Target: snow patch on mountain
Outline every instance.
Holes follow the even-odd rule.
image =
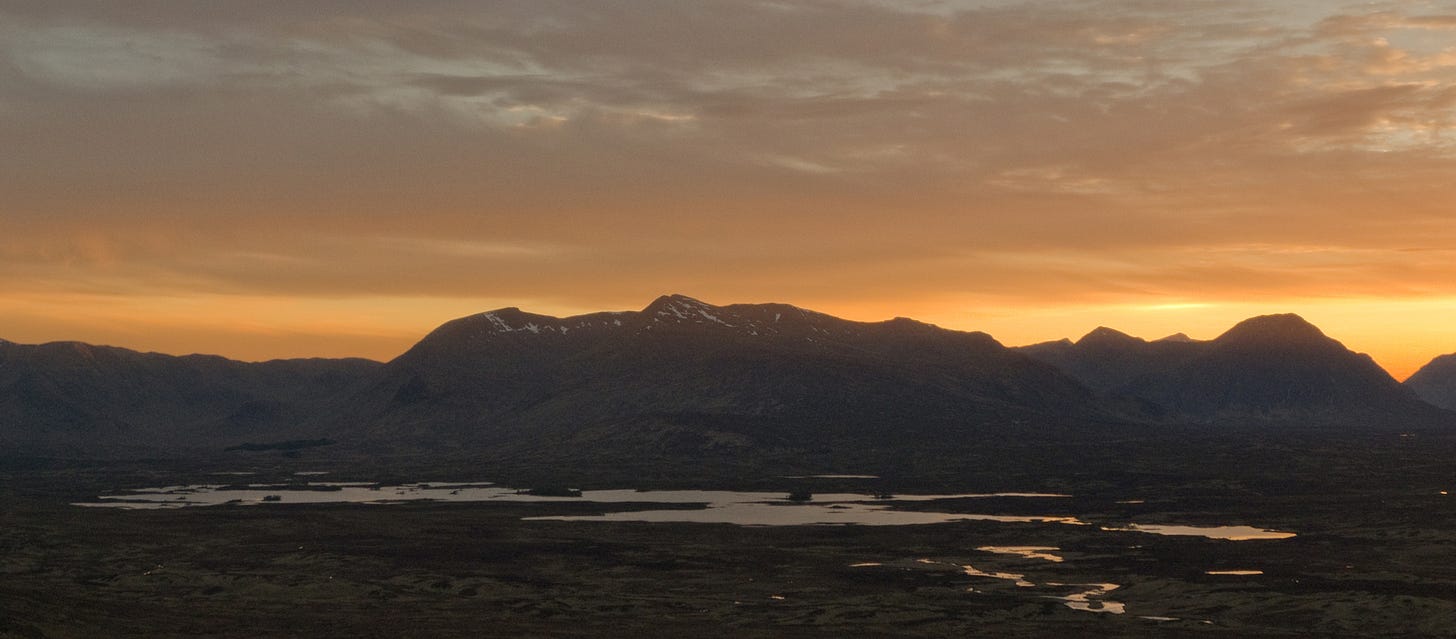
[[[525,312],[513,307],[486,312],[460,320],[461,327],[476,339],[522,334],[563,336],[576,333],[591,334],[606,331],[653,331],[677,327],[733,332],[744,336],[762,338],[789,337],[799,341],[808,335],[820,338],[845,338],[860,334],[866,324],[847,321],[786,304],[740,304],[717,306],[683,295],[664,295],[640,311],[604,312],[561,318]]]
[[[652,321],[659,323],[664,321],[680,323],[686,321],[697,323],[711,322],[732,328],[736,325],[721,318],[722,309],[689,297],[678,295],[673,295],[661,299],[652,306],[657,307]]]
[[[565,335],[573,331],[582,331],[596,329],[614,329],[624,326],[622,316],[632,316],[631,312],[613,313],[596,313],[588,315],[560,318],[523,313],[517,309],[511,308],[482,313],[471,318],[477,320],[480,326],[482,335],[517,333],[530,333],[534,335],[550,334]]]

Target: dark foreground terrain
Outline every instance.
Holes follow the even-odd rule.
[[[507,636],[956,636],[1361,637],[1456,636],[1456,508],[1455,437],[1437,433],[1249,436],[1170,431],[1166,436],[1022,450],[958,451],[938,463],[924,458],[923,473],[900,467],[879,480],[784,478],[772,468],[737,469],[721,460],[680,467],[598,469],[587,463],[547,467],[513,466],[504,460],[400,461],[388,465],[327,456],[327,448],[298,451],[236,451],[208,462],[87,463],[10,459],[0,475],[0,637],[335,636],[392,637]],[[487,480],[518,485],[555,481],[583,487],[713,487],[770,490],[935,492],[1010,490],[1055,491],[1073,496],[1031,504],[1016,499],[954,500],[933,506],[979,513],[1069,515],[1096,524],[1242,524],[1297,533],[1292,539],[1235,541],[1104,530],[1099,526],[974,521],[915,526],[743,527],[725,524],[523,521],[526,516],[600,513],[620,507],[580,502],[362,505],[271,504],[150,510],[85,508],[69,505],[122,489],[212,481],[219,470],[256,472],[249,481],[297,481],[297,471],[329,471],[334,480],[401,481]],[[1088,598],[1104,611],[1072,609],[1063,598],[1104,582],[1119,587]],[[1001,546],[1054,548],[1061,562],[977,549]],[[879,472],[881,468],[821,467],[818,472]],[[1231,570],[1263,574],[1206,574]]]

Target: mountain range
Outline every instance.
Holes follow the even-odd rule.
[[[1299,422],[1355,425],[1390,424],[1436,419],[1442,417],[1411,388],[1401,385],[1367,355],[1352,352],[1295,314],[1261,316],[1245,320],[1211,341],[1198,341],[1181,338],[1146,341],[1106,328],[1098,328],[1076,342],[1066,340],[1023,347],[1016,350],[1054,365],[1088,386],[1106,395],[1134,398],[1175,419],[1211,423],[1223,421]]]
[[[1379,428],[1448,423],[1456,397],[1456,360],[1439,360],[1402,386],[1366,356],[1354,353],[1295,315],[1273,315],[1248,319],[1212,341],[1194,341],[1180,335],[1149,342],[1101,327],[1082,338],[1009,349],[985,333],[954,331],[904,318],[859,323],[783,304],[711,305],[685,296],[661,296],[642,310],[558,318],[506,308],[457,319],[442,325],[393,362],[311,359],[248,363],[201,355],[178,357],[70,342],[26,346],[0,341],[0,444],[11,453],[106,456],[215,451],[242,445],[301,440],[332,441],[373,453],[427,453],[479,450],[529,457],[572,451],[608,451],[611,455],[740,454],[764,450],[875,449],[1003,440],[1031,433],[1074,432],[1083,425],[1199,423],[1337,428]]]

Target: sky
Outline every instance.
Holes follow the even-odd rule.
[[[1078,336],[1101,324],[1151,339],[1177,332],[1210,339],[1246,316],[1295,311],[1400,377],[1456,346],[1456,1],[843,0],[345,1],[88,2],[0,0],[0,338],[21,342],[77,340],[173,353],[217,353],[241,359],[353,355],[389,360],[445,320],[507,305],[549,314],[642,308],[661,293],[682,293],[713,303],[781,301],[862,321],[908,316],[951,328],[986,331],[1009,345]]]

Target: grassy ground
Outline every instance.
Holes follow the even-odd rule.
[[[1200,475],[1158,486],[1094,486],[1052,509],[1101,522],[1250,524],[1300,532],[1290,540],[1233,542],[1099,530],[1095,527],[977,522],[897,527],[741,527],[722,525],[521,521],[526,515],[600,513],[598,505],[515,503],[224,507],[153,511],[87,509],[67,505],[122,486],[163,485],[196,477],[170,467],[33,468],[8,471],[0,488],[0,637],[337,636],[388,637],[531,636],[1176,636],[1456,636],[1456,501],[1435,489],[1447,470],[1432,463],[1424,475],[1361,482],[1341,473],[1330,490],[1250,491],[1244,478],[1217,484]],[[1124,616],[1072,610],[1053,597],[1086,589],[1048,584],[1119,583],[1104,599],[1127,605]],[[1060,549],[1061,563],[979,551],[984,546],[1052,546]],[[1018,573],[1037,587],[1020,587],[1008,580],[966,575],[965,564],[984,572]],[[1027,505],[967,501],[949,506],[1012,512]],[[1263,576],[1206,575],[1219,569],[1259,569]],[[305,462],[267,457],[280,473]],[[1329,468],[1364,468],[1364,464],[1330,458]],[[1119,504],[1114,497],[1141,498],[1145,504]]]

